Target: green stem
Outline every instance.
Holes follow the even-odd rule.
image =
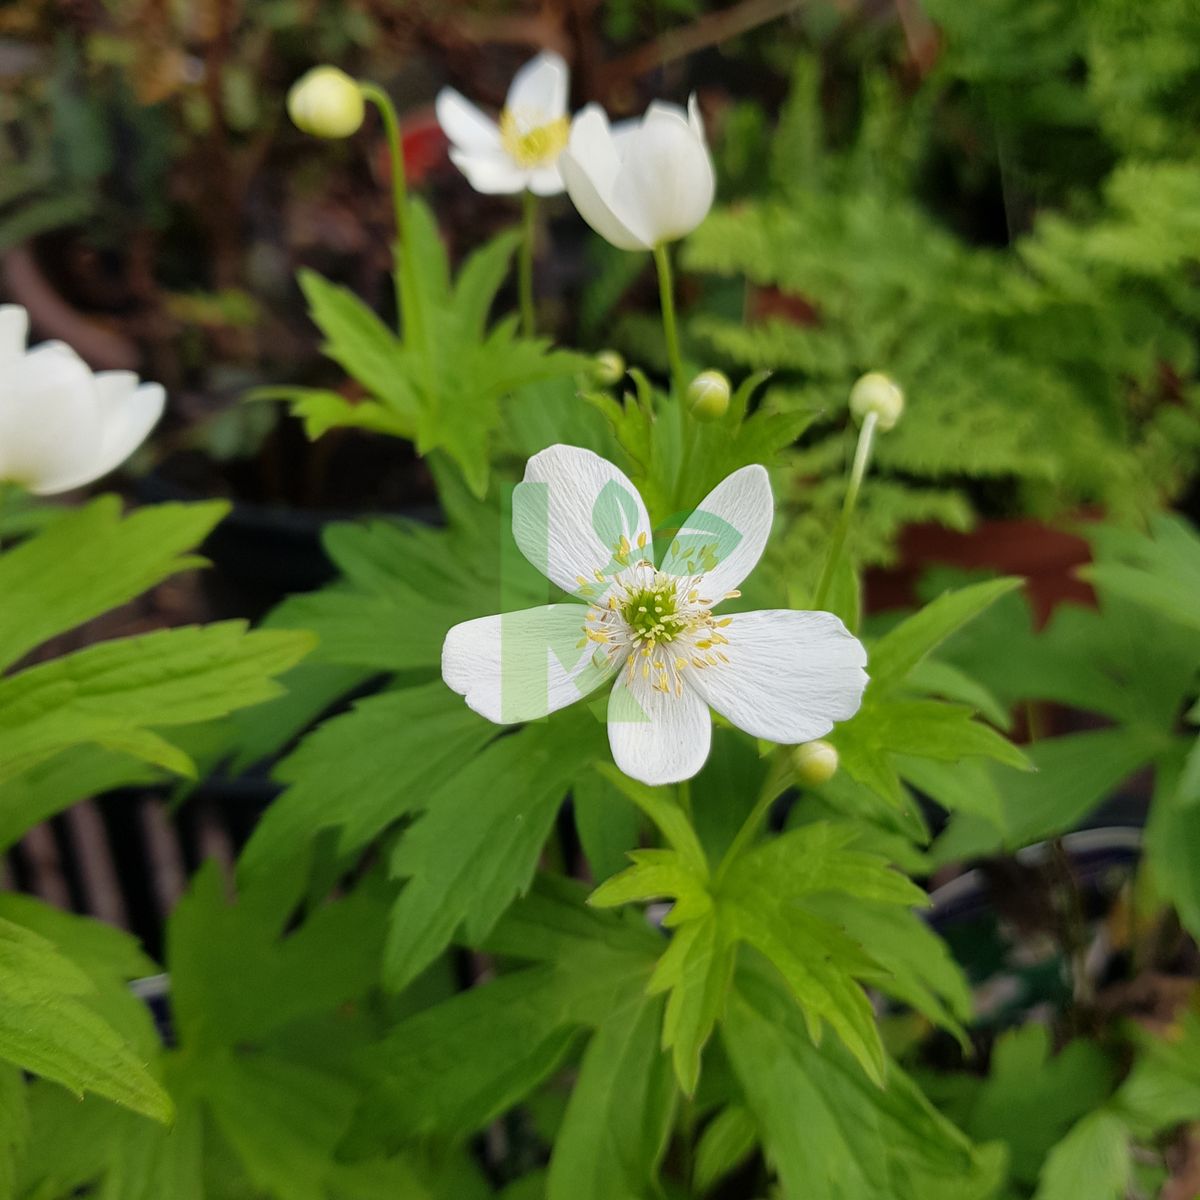
[[[823,568],[812,602],[813,609],[819,610],[823,607],[845,544],[859,493],[869,460],[878,419],[877,413],[868,412],[862,424],[843,506],[833,533]]]
[[[522,198],[523,209],[522,238],[519,255],[519,298],[522,328],[526,337],[534,337],[536,324],[533,283],[533,272],[536,230],[537,199],[533,192],[526,190]]]
[[[691,793],[691,784],[690,780],[683,780],[677,786],[677,794],[679,805],[691,823],[693,812]]]
[[[781,767],[780,761],[777,757],[764,783],[758,799],[724,854],[716,875],[716,884],[720,882],[730,865],[746,850],[774,803],[783,792],[787,771]]]
[[[663,324],[673,384],[679,403],[683,405],[686,389],[686,381],[679,342],[675,308],[673,279],[668,249],[665,243],[658,243],[653,252],[658,275]]]
[[[392,100],[382,88],[370,81],[359,81],[363,98],[375,106],[382,119],[389,148],[396,241],[395,262],[395,281],[398,315],[411,326],[417,338],[423,337],[423,325],[415,279],[412,270],[412,236],[406,176],[399,118]]]

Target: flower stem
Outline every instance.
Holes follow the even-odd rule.
[[[533,271],[536,229],[537,198],[532,191],[526,190],[522,195],[523,213],[522,240],[519,253],[519,298],[522,328],[526,337],[534,337],[536,323],[533,284]]]
[[[840,560],[872,449],[878,418],[876,412],[868,412],[862,424],[843,506],[833,533],[820,578],[812,600],[812,609],[821,610],[826,600],[836,568]]]
[[[787,773],[778,757],[764,782],[758,799],[727,849],[718,868],[716,882],[720,881],[731,864],[746,850],[774,803],[784,791]]]
[[[399,119],[393,101],[381,87],[369,81],[358,81],[364,99],[373,104],[381,115],[389,148],[396,241],[395,281],[398,316],[412,327],[414,334],[421,338],[423,328],[415,279],[412,268],[412,237],[403,149]]]
[[[673,384],[679,402],[683,404],[686,388],[686,382],[679,342],[675,308],[673,279],[668,249],[665,243],[658,243],[653,252],[658,275],[664,331]]]

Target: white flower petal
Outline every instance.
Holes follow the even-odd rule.
[[[548,123],[566,115],[567,109],[569,74],[567,65],[561,55],[548,51],[540,54],[523,66],[514,77],[508,93],[506,107],[523,122],[539,125]]]
[[[729,662],[684,672],[685,684],[734,724],[754,736],[786,745],[808,741],[827,734],[835,722],[848,719],[858,710],[867,681],[865,649],[836,616],[826,612],[769,610],[732,615],[731,624],[721,630],[729,642],[721,648]]]
[[[683,522],[660,568],[673,577],[704,573],[703,592],[716,605],[726,593],[737,588],[759,561],[772,527],[774,508],[768,473],[761,465],[750,465],[737,470],[720,483]],[[717,559],[716,567],[704,566],[712,555]]]
[[[25,352],[28,333],[28,315],[23,307],[16,305],[0,305],[0,364],[21,357]]]
[[[485,153],[465,152],[452,148],[449,152],[450,158],[466,177],[475,190],[484,194],[514,194],[525,190],[529,175],[527,171],[520,167],[503,151]]]
[[[556,164],[551,166],[536,168],[530,171],[528,177],[528,189],[536,195],[545,197],[561,194],[565,189],[565,184],[560,169]]]
[[[486,617],[456,625],[446,635],[442,655],[442,671],[445,684],[464,697],[469,707],[494,723],[505,724],[539,719],[586,696],[611,677],[621,664],[619,658],[610,663],[594,643],[577,649],[587,611],[584,606],[572,602]]]
[[[707,146],[707,139],[699,104],[698,97],[694,91],[690,96],[687,108],[687,119],[694,133],[701,143]]]
[[[56,476],[44,479],[36,490],[40,494],[52,494],[80,487],[109,473],[124,463],[145,440],[161,418],[165,408],[166,394],[162,386],[155,383],[140,384],[135,373],[123,371],[100,372],[94,377],[100,426],[98,444],[85,467],[74,471],[65,470]]]
[[[612,207],[612,194],[621,170],[621,153],[606,116],[597,104],[589,104],[574,119],[567,148],[560,157],[559,164],[570,198],[585,221],[598,233],[615,246],[627,250],[651,249],[651,243],[635,228],[617,216]],[[635,134],[625,133],[622,137],[622,148],[630,144]]]
[[[87,469],[100,443],[100,419],[93,376],[84,362],[65,346],[50,342],[5,365],[0,385],[0,479],[20,483],[31,491],[44,492],[58,479]]]
[[[636,548],[639,534],[644,534],[649,547],[652,531],[645,505],[633,484],[616,466],[588,449],[558,444],[538,453],[528,461],[523,481],[513,490],[513,536],[525,557],[559,587],[587,599],[598,599],[607,589],[607,583],[595,579],[596,570],[608,575],[618,567],[613,557],[623,535]]]
[[[704,139],[698,137],[682,110],[659,104],[650,107],[636,136],[630,137],[623,151],[622,168],[610,196],[611,211],[627,226],[638,230],[652,244],[679,239],[692,231],[706,218],[715,194],[715,173]]]
[[[501,148],[499,125],[453,88],[443,88],[438,94],[435,105],[437,118],[443,131],[454,146],[461,151],[480,154],[499,153]]]
[[[610,745],[615,763],[626,775],[650,785],[670,784],[691,778],[702,768],[709,754],[711,739],[711,719],[706,705],[699,695],[685,687],[681,695],[660,692],[644,679],[635,664],[633,683],[629,682],[627,669],[622,671],[610,696],[607,716]]]

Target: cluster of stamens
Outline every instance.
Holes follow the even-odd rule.
[[[502,145],[509,155],[522,167],[531,168],[552,163],[566,146],[569,138],[570,124],[568,118],[564,116],[539,124],[533,124],[522,114],[506,108],[501,114],[499,121]]]
[[[655,567],[646,554],[648,536],[639,532],[634,547],[624,535],[613,549],[616,568],[607,574],[597,567],[592,578],[578,577],[578,595],[590,603],[578,649],[594,644],[593,664],[600,668],[624,656],[628,682],[632,685],[638,677],[663,694],[681,696],[683,689],[683,673],[689,669],[702,670],[730,662],[723,648],[730,643],[723,630],[731,624],[732,617],[716,618],[711,612],[715,599],[703,595],[703,574],[670,575]],[[736,598],[741,593],[732,590],[717,600]],[[687,562],[687,569],[692,573],[695,563]]]

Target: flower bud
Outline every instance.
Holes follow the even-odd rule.
[[[592,374],[595,381],[601,386],[610,387],[617,385],[625,375],[626,365],[624,358],[617,351],[609,349],[600,352],[594,356],[592,363]]]
[[[799,745],[792,752],[792,764],[800,781],[809,786],[818,786],[828,781],[836,773],[839,763],[839,757],[836,748],[825,740],[817,740]]]
[[[887,431],[894,427],[902,414],[904,406],[904,394],[898,385],[887,375],[877,372],[870,372],[860,377],[852,387],[849,400],[850,410],[861,425],[868,413],[875,412],[880,430]]]
[[[326,65],[313,68],[293,84],[287,99],[288,112],[296,126],[304,132],[314,136],[331,139],[349,137],[359,129],[364,119],[364,99],[359,85],[346,73],[335,67]]]
[[[729,407],[732,389],[729,379],[719,370],[705,370],[695,377],[687,389],[686,402],[691,413],[700,420],[716,420],[725,415]]]

